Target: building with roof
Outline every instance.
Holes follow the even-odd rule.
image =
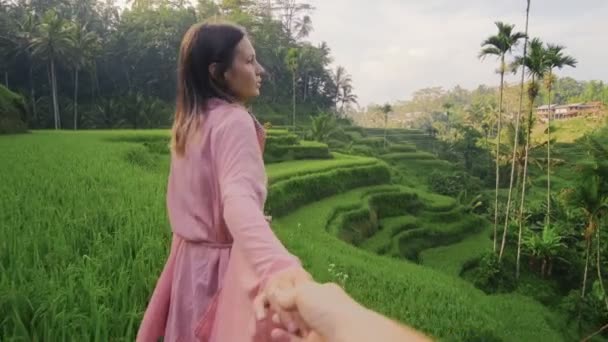
[[[602,102],[596,101],[597,102],[576,103],[561,105],[543,105],[537,108],[537,115],[542,122],[547,122],[550,114],[552,120],[561,120],[584,116],[596,116],[602,114],[603,106]]]

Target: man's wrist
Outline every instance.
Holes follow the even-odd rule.
[[[366,329],[371,312],[370,311],[353,300],[348,311],[345,311],[340,324],[336,324],[335,336],[330,341],[335,342],[343,342],[362,341],[367,340],[363,337],[369,332]]]

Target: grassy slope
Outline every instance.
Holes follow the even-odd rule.
[[[350,245],[327,233],[323,227],[332,214],[332,208],[360,203],[364,189],[360,189],[314,203],[276,221],[274,226],[277,233],[287,247],[301,258],[305,266],[319,280],[334,280],[328,269],[329,264],[334,264],[349,275],[346,285],[348,292],[368,306],[390,316],[412,325],[445,340],[455,341],[470,340],[475,337],[485,340],[493,337],[508,341],[560,341],[561,338],[548,321],[555,323],[555,317],[539,303],[517,295],[487,296],[465,281],[406,261],[374,255]]]
[[[66,336],[83,340],[132,340],[147,299],[165,260],[170,236],[164,201],[168,163],[167,157],[149,154],[143,146],[126,143],[109,143],[98,138],[118,134],[114,132],[59,133],[38,131],[32,135],[0,138],[0,160],[19,160],[0,169],[2,195],[0,202],[0,234],[6,237],[0,249],[0,317],[7,317],[0,324],[1,340],[23,335],[27,339],[56,340]],[[324,228],[335,207],[355,205],[367,190],[359,189],[312,204],[276,221],[275,226],[278,235],[290,249],[302,259],[318,280],[334,280],[327,269],[330,262],[349,275],[346,289],[366,305],[446,340],[470,340],[476,337],[485,340],[494,337],[507,341],[559,341],[560,337],[548,322],[555,322],[553,315],[534,301],[517,295],[487,296],[464,281],[411,263],[373,255],[349,245],[328,234]],[[443,203],[434,205],[449,207],[450,201],[443,199]],[[167,134],[161,130],[152,134]],[[27,336],[32,330],[37,336]]]
[[[552,122],[552,129],[551,134],[552,138],[559,142],[566,143],[571,143],[588,133],[590,133],[602,125],[602,120],[589,118],[581,117],[567,120],[556,120]],[[546,124],[537,124],[533,129],[533,136],[538,139],[546,139],[546,135],[545,133],[547,126]]]
[[[421,253],[421,257],[423,265],[445,272],[454,276],[459,276],[463,266],[466,262],[477,258],[485,252],[491,249],[492,242],[490,239],[490,229],[487,227],[480,232],[470,236],[457,243],[445,246],[438,247],[425,250]]]
[[[308,161],[294,161],[290,162],[269,164],[266,168],[270,183],[272,183],[292,177],[296,175],[325,171],[340,167],[348,167],[366,165],[372,164],[377,162],[377,160],[373,158],[354,157],[352,156],[336,153],[331,153],[334,157],[333,159]]]

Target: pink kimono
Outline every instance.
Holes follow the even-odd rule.
[[[173,234],[170,254],[150,301],[138,332],[137,342],[155,342],[163,335],[165,341],[192,341],[233,342],[268,341],[272,323],[268,320],[259,322],[255,319],[252,302],[270,275],[289,267],[300,267],[300,260],[288,252],[274,234],[263,214],[267,180],[263,163],[264,129],[242,106],[215,99],[209,102],[198,136],[189,143],[183,157],[172,157],[167,196],[168,212]]]

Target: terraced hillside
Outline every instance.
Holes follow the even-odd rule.
[[[132,340],[148,298],[167,255],[170,235],[164,205],[164,195],[168,168],[167,131],[96,132],[40,132],[12,138],[0,137],[0,160],[19,160],[0,169],[0,191],[6,195],[0,203],[0,234],[5,237],[0,253],[1,271],[0,276],[0,340],[60,340],[67,336],[80,340]],[[273,228],[289,249],[296,253],[318,281],[338,281],[357,299],[372,308],[446,341],[562,341],[561,320],[539,303],[518,295],[488,296],[457,276],[463,263],[483,249],[486,224],[451,198],[430,193],[422,186],[405,186],[394,177],[397,173],[391,163],[369,157],[331,153],[321,159],[285,161],[268,164],[269,192],[267,211],[275,217]],[[303,142],[282,140],[282,144],[301,146]],[[404,140],[390,146],[407,145]],[[407,171],[408,160],[400,167]],[[270,136],[287,134],[270,132]]]
[[[436,195],[410,188],[395,186],[370,195],[364,199],[363,205],[351,208],[346,208],[328,222],[327,231],[354,245],[377,254],[421,263],[453,275],[458,276],[465,263],[480,257],[490,246],[488,223],[477,216],[469,213],[452,198]]]
[[[355,128],[345,133],[352,140],[348,149],[340,148],[340,150],[353,154],[367,156],[373,156],[388,162],[393,168],[393,179],[401,184],[417,188],[425,186],[428,175],[433,171],[449,172],[457,169],[456,165],[445,160],[441,160],[433,153],[436,142],[434,138],[418,130],[408,129],[393,129],[388,131],[385,139],[383,129],[359,129]]]

